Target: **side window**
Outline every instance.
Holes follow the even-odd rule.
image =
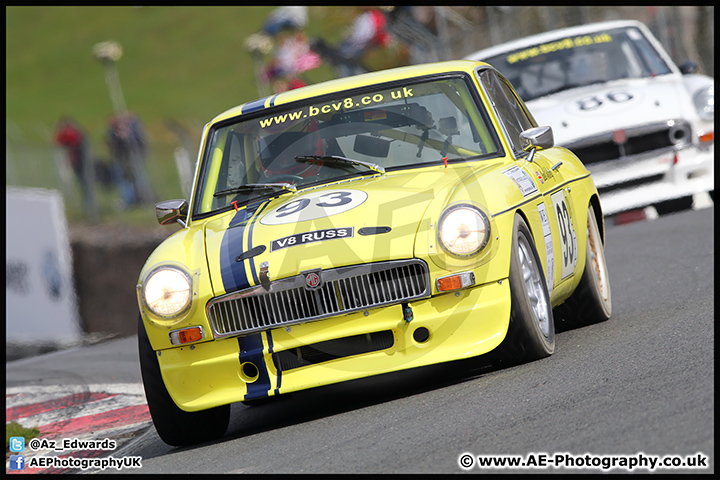
[[[672,72],[662,59],[659,54],[644,36],[642,33],[635,28],[629,28],[627,31],[627,35],[631,40],[639,55],[652,76],[668,74]]]
[[[516,95],[507,80],[499,75],[496,71],[488,69],[479,73],[479,77],[502,123],[513,150],[517,156],[523,153],[520,141],[520,133],[529,128],[536,127],[537,124],[532,116]]]
[[[237,133],[229,130],[225,133],[219,133],[219,136],[226,135],[224,142],[218,141],[218,145],[223,145],[223,149],[216,148],[216,156],[223,158],[215,171],[217,180],[212,193],[219,191],[238,187],[247,183],[243,146],[243,137]],[[212,208],[221,208],[227,204],[227,197],[221,196],[220,197],[208,196],[208,200],[212,201]]]
[[[227,135],[222,154],[222,163],[218,172],[218,179],[216,191],[237,187],[246,183],[245,179],[246,175],[243,148],[243,140],[242,136],[230,130]]]
[[[246,169],[244,159],[244,154],[242,140],[244,138],[239,135],[233,134],[229,145],[227,172],[227,188],[234,188],[246,184]]]

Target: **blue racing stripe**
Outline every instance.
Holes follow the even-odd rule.
[[[242,107],[241,114],[246,114],[254,112],[265,108],[265,103],[268,97],[253,101],[246,104]]]
[[[248,250],[252,249],[253,247],[252,241],[253,237],[253,232],[254,226],[263,210],[270,203],[268,202],[259,207],[256,212],[254,219],[250,223],[248,238]],[[253,280],[254,284],[257,285],[260,283],[256,273],[255,265],[255,261],[252,259],[249,261],[251,273]]]
[[[220,251],[220,259],[221,275],[224,289],[226,293],[249,287],[245,270],[245,262],[236,262],[235,259],[242,248],[245,225],[241,225],[228,228],[222,240]]]
[[[274,347],[273,342],[272,335],[270,330],[266,331],[267,336],[268,348],[268,353],[272,356],[273,351]],[[281,386],[282,376],[282,371],[279,369],[277,369],[277,378],[276,376],[277,383],[275,391],[274,390],[275,395],[279,395],[279,390]]]
[[[271,386],[268,372],[264,361],[263,354],[262,332],[239,337],[238,340],[240,350],[239,357],[240,364],[247,362],[253,363],[258,368],[258,377],[254,382],[247,384],[247,392],[244,398],[246,400],[267,397]]]
[[[236,259],[238,254],[243,251],[243,243],[246,230],[248,226],[247,220],[253,216],[260,206],[264,207],[263,203],[256,203],[239,210],[230,222],[221,242],[219,258],[220,262],[221,276],[225,292],[228,293],[250,287],[246,273],[245,262],[237,262]],[[257,285],[257,278],[255,282]]]

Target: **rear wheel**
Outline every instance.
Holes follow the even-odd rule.
[[[498,348],[498,356],[503,362],[514,363],[522,363],[546,357],[554,353],[555,341],[554,320],[545,278],[531,232],[522,218],[516,214],[514,226],[509,279],[511,294],[511,309],[509,329],[505,339]]]
[[[593,207],[591,205],[588,210],[586,261],[585,268],[579,284],[574,293],[562,304],[556,308],[555,314],[559,321],[558,326],[564,330],[583,326],[604,321],[610,318],[612,311],[612,299],[607,266],[604,253],[604,246]]]
[[[180,409],[173,401],[165,386],[160,370],[156,353],[151,346],[141,317],[138,326],[138,343],[142,377],[148,404],[154,425],[161,439],[169,445],[180,446],[198,443],[220,437],[224,434],[229,423],[230,413],[230,405],[225,405],[207,410],[196,412],[187,412]]]

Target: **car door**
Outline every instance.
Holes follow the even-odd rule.
[[[534,201],[535,209],[527,210],[539,254],[545,261],[548,292],[552,295],[554,288],[574,274],[578,256],[575,212],[570,207],[572,194],[559,163],[555,163],[557,156],[537,150],[533,156],[522,150],[520,135],[523,131],[538,126],[532,115],[506,79],[493,69],[478,70],[478,76],[497,114],[516,161],[511,170],[506,170],[506,175],[522,175],[526,183],[529,175],[540,195]]]

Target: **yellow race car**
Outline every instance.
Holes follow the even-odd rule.
[[[555,345],[555,318],[574,326],[605,320],[611,316],[611,294],[604,254],[604,223],[597,191],[589,172],[572,152],[554,145],[551,127],[539,127],[509,82],[489,64],[464,60],[406,67],[335,80],[281,93],[236,107],[216,117],[204,129],[191,199],[163,201],[156,206],[158,222],[183,226],[150,255],[138,279],[140,361],[148,404],[156,429],[165,443],[182,446],[220,436],[227,430],[231,402],[245,402],[364,377],[489,354],[519,363],[552,355]]]

